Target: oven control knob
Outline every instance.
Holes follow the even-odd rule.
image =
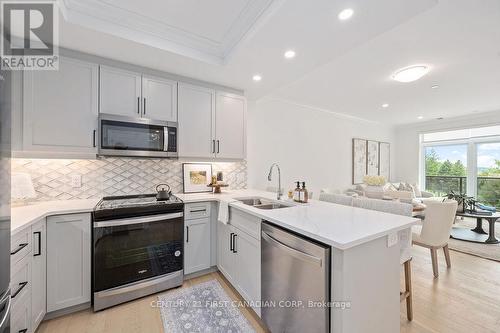
[[[181,255],[181,251],[177,250],[178,251],[175,251],[174,255],[176,256],[174,257],[179,257]]]

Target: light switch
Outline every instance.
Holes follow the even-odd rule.
[[[399,239],[398,234],[399,233],[392,233],[387,236],[387,247],[391,247],[397,244]]]
[[[82,178],[80,174],[75,174],[71,176],[71,186],[74,188],[80,188],[82,185]]]

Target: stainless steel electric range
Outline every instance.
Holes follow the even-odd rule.
[[[183,212],[184,204],[180,199],[172,195],[167,200],[157,201],[155,194],[105,197],[95,207],[93,213],[93,266],[92,273],[93,307],[95,312],[130,300],[182,285],[183,281],[183,255],[184,221]]]

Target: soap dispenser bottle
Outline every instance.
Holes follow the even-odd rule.
[[[302,182],[302,187],[301,191],[302,195],[302,201],[303,203],[307,203],[308,201],[308,190],[306,188],[305,182]]]
[[[293,200],[297,202],[300,202],[301,200],[301,192],[300,183],[298,180],[296,183],[297,185],[294,191]]]

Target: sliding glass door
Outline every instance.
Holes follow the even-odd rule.
[[[500,142],[495,142],[479,143],[475,146],[477,153],[477,164],[476,181],[477,185],[476,190],[476,196],[479,202],[500,208]]]

